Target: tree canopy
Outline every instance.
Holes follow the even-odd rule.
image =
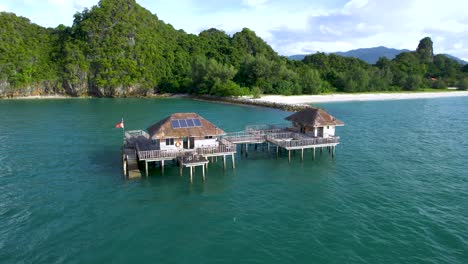
[[[214,28],[203,31],[197,36],[175,29],[139,5],[133,0],[101,0],[98,5],[75,14],[73,26],[69,27],[61,25],[55,28],[44,28],[12,13],[0,12],[0,95],[7,95],[43,93],[64,93],[76,96],[84,95],[105,96],[141,96],[157,93],[179,93],[210,94],[224,96],[267,93],[272,94],[316,94],[329,91],[356,92],[394,90],[415,90],[425,87],[444,88],[448,86],[457,86],[464,89],[468,88],[468,68],[443,55],[434,55],[432,39],[426,38],[422,39],[416,51],[402,53],[392,60],[381,58],[374,66],[358,59],[320,53],[307,56],[301,61],[292,61],[279,55],[250,29],[246,28],[231,36],[220,30]]]

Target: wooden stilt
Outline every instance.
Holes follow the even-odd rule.
[[[332,158],[336,157],[335,156],[335,148],[337,147],[333,146],[332,149]]]
[[[148,172],[148,161],[145,160],[145,171],[146,175],[145,173],[146,177],[148,177],[149,173]]]
[[[190,168],[190,183],[193,183],[193,167],[192,166],[188,167]]]
[[[320,154],[324,153],[323,152],[323,147],[320,147]]]
[[[164,165],[165,161],[163,160],[162,159],[161,164],[162,175],[164,175]]]
[[[270,143],[268,141],[267,146],[267,151],[270,152]]]
[[[205,168],[203,164],[202,166],[202,173],[203,181],[207,180],[206,179],[205,174]]]
[[[256,152],[258,149],[258,144],[254,144],[256,145],[254,147]]]
[[[123,162],[123,175],[126,176],[127,176],[127,160],[124,159]]]
[[[180,176],[183,176],[183,166],[181,162],[180,162],[179,166],[180,164]]]
[[[288,160],[290,164],[291,162],[291,150],[288,150]]]
[[[301,152],[301,161],[305,160],[304,159],[304,150],[302,147]]]
[[[223,158],[223,167],[225,171],[226,169],[226,155],[224,155]]]
[[[313,151],[313,160],[315,160],[316,156],[315,146],[312,151]]]
[[[248,144],[245,144],[245,154],[247,158],[248,155]]]
[[[276,157],[278,160],[279,154],[279,146],[276,146]]]
[[[232,162],[232,166],[234,170],[235,168],[235,160],[234,156],[235,158],[234,154],[231,154]]]

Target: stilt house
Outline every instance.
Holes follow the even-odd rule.
[[[306,134],[313,137],[324,138],[335,137],[335,128],[338,126],[344,126],[344,122],[337,119],[323,110],[318,108],[309,108],[293,114],[287,117],[286,120],[291,121],[294,129],[298,131],[297,132]]]
[[[185,150],[198,148],[219,147],[218,136],[225,135],[224,131],[202,117],[195,113],[175,113],[154,124],[147,129],[148,133],[153,145],[160,150]]]

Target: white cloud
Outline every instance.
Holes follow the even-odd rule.
[[[345,10],[360,9],[364,7],[368,4],[368,0],[351,0],[345,4],[344,9]]]
[[[247,6],[251,7],[260,8],[258,7],[262,7],[270,0],[242,0],[242,3]]]

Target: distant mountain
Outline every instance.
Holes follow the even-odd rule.
[[[468,62],[454,56],[447,54],[441,54],[447,56],[449,58],[454,60],[463,65],[467,65],[468,63]]]
[[[370,48],[365,48],[347,51],[348,52],[335,52],[334,54],[347,57],[353,57],[358,58],[365,61],[370,64],[375,64],[378,60],[381,57],[385,57],[391,60],[391,59],[395,58],[399,53],[406,52],[410,51],[405,49],[404,50],[400,50],[391,48],[387,48],[382,46],[378,47]]]
[[[385,57],[391,60],[401,53],[410,51],[411,50],[404,49],[400,50],[381,46],[379,47],[369,48],[365,48],[352,50],[345,52],[336,52],[332,54],[334,54],[346,57],[352,57],[360,59],[365,61],[370,64],[375,64],[380,57]],[[447,54],[442,54],[448,57],[455,60],[461,64],[464,65],[468,64],[467,62],[458,58]],[[289,57],[292,60],[302,60],[307,55],[302,55],[293,55]]]
[[[303,54],[297,54],[299,55],[295,55],[289,56],[289,59],[293,60],[297,60],[299,61],[304,59],[307,55]]]

